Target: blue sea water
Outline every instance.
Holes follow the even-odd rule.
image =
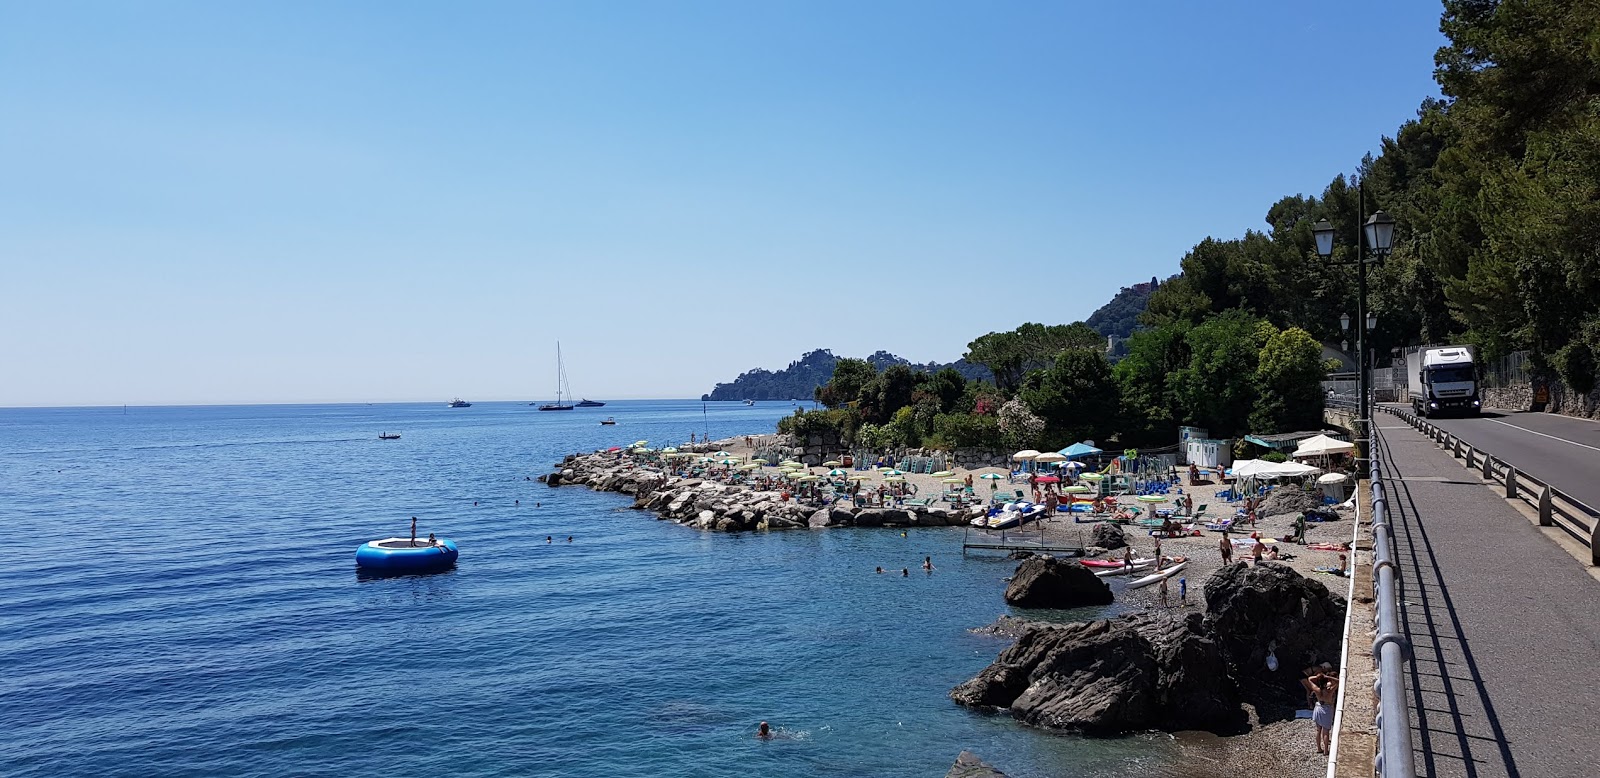
[[[565,454],[647,439],[662,446],[708,430],[716,437],[769,432],[790,405],[641,401],[557,414],[513,403],[286,406],[0,409],[0,506],[7,531],[0,590],[0,775],[199,775],[940,776],[964,748],[1016,776],[1146,775],[1171,763],[1175,747],[1164,737],[1099,740],[1052,736],[954,705],[946,692],[987,665],[1005,644],[969,631],[1007,612],[1000,593],[1014,563],[995,557],[961,557],[959,529],[797,531],[737,534],[702,533],[628,509],[628,497],[531,482]],[[414,514],[420,529],[457,540],[462,560],[453,572],[364,580],[354,572],[353,551],[365,540],[404,534]],[[771,721],[781,736],[768,742],[752,737],[758,720]],[[934,557],[933,574],[916,569],[925,554]],[[401,440],[378,441],[379,431],[402,432]],[[912,575],[875,575],[877,565]]]

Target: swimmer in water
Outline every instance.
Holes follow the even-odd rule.
[[[767,721],[760,722],[756,736],[761,739],[769,739],[773,738]]]
[[[551,544],[553,540],[552,536],[547,536],[546,540],[547,544]]]
[[[924,562],[922,566],[925,571],[929,571],[931,572],[934,568],[931,562],[931,556],[925,556]]]
[[[909,569],[907,568],[903,568],[902,571],[902,577],[909,577]]]
[[[883,568],[881,566],[877,566],[875,570],[876,574],[881,574],[885,572]]]
[[[568,536],[567,540],[568,544],[573,542],[573,536]]]

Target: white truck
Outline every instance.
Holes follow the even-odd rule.
[[[1406,356],[1407,392],[1415,413],[1423,417],[1453,413],[1474,416],[1481,410],[1474,346],[1469,345],[1424,347]]]

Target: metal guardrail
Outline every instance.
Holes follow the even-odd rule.
[[[1478,471],[1485,480],[1503,486],[1506,499],[1518,499],[1537,512],[1539,526],[1560,528],[1590,549],[1590,564],[1600,566],[1600,512],[1511,464],[1475,447],[1458,437],[1403,409],[1384,407],[1380,409],[1398,417],[1428,437],[1470,469]]]
[[[1392,531],[1382,476],[1381,456],[1374,445],[1369,461],[1372,510],[1373,580],[1376,609],[1376,635],[1371,650],[1377,665],[1378,678],[1375,689],[1378,699],[1375,721],[1378,739],[1374,762],[1374,774],[1380,778],[1414,778],[1415,770],[1404,678],[1405,664],[1410,661],[1411,647],[1401,629],[1399,618],[1398,569],[1394,556]]]

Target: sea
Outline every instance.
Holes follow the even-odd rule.
[[[631,509],[628,496],[538,483],[563,455],[646,440],[665,447],[708,432],[714,438],[771,432],[793,404],[683,401],[616,401],[601,408],[542,413],[524,403],[288,405],[0,409],[0,504],[5,562],[0,570],[0,773],[7,776],[697,776],[942,776],[963,749],[1015,776],[1148,775],[1169,770],[1178,747],[1164,734],[1099,740],[1050,734],[953,704],[947,692],[988,665],[1006,642],[974,631],[1009,612],[1001,593],[1016,563],[994,553],[961,555],[962,529],[826,529],[725,534],[698,531]],[[405,535],[414,515],[420,531],[456,540],[460,563],[448,573],[384,578],[358,576],[353,553],[366,540]],[[761,720],[775,728],[773,740],[753,737]]]

